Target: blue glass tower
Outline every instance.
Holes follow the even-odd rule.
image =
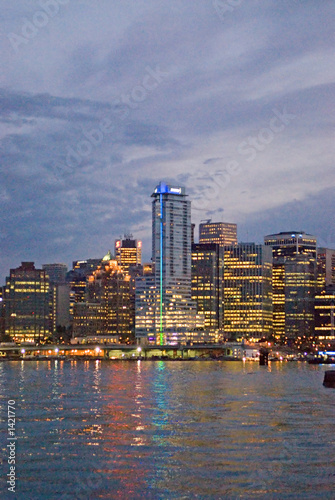
[[[162,182],[156,188],[153,194],[152,215],[153,252],[152,250],[156,291],[155,320],[156,343],[160,344],[181,342],[186,339],[194,327],[195,315],[195,306],[191,299],[191,205],[185,193],[185,188],[170,186]]]

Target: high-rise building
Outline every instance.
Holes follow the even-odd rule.
[[[282,232],[265,236],[264,240],[266,246],[271,246],[273,255],[274,258],[285,257],[294,257],[297,255],[306,255],[310,256],[314,259],[316,259],[317,252],[316,247],[316,238],[313,236],[302,231],[294,231],[290,232]]]
[[[156,308],[156,295],[155,276],[152,274],[147,274],[136,278],[135,285],[135,332],[136,338],[139,343],[156,343],[156,332],[155,328]]]
[[[141,264],[142,242],[136,240],[132,238],[132,235],[125,235],[124,239],[119,239],[115,241],[115,257],[123,272],[128,272],[130,266],[136,266]]]
[[[184,187],[174,187],[161,182],[156,188],[152,196],[152,218],[153,248],[152,255],[154,270],[156,293],[155,330],[157,343],[161,344],[179,342],[187,339],[194,328],[195,322],[195,306],[191,298],[191,203],[187,199]]]
[[[237,244],[237,225],[233,223],[217,222],[213,222],[210,220],[206,221],[208,222],[200,223],[199,228],[199,243],[215,243],[220,245],[221,247],[230,245]]]
[[[218,244],[212,243],[202,244],[192,244],[192,299],[196,304],[198,316],[203,317],[204,330],[218,333],[223,330],[223,250]]]
[[[117,261],[115,259],[108,261],[104,261],[87,279],[87,283],[85,295],[85,301],[75,304],[74,309],[73,336],[106,336],[117,335],[124,343],[134,339],[134,320],[132,316],[130,304],[130,275],[123,272]]]
[[[110,251],[101,259],[96,259],[78,260],[73,262],[73,268],[68,272],[67,279],[70,285],[70,317],[72,322],[74,315],[74,305],[78,303],[86,301],[86,287],[87,277],[93,273],[93,271],[97,269],[101,262],[108,262],[112,257]]]
[[[66,264],[62,264],[56,263],[54,264],[44,264],[42,265],[42,269],[46,271],[47,275],[49,276],[49,280],[50,284],[62,284],[66,282],[66,278],[68,269]]]
[[[22,262],[21,266],[15,269],[10,269],[10,276],[6,278],[6,284],[4,298],[4,309],[5,331],[6,336],[17,342],[44,342],[50,335],[50,304],[49,281],[45,271],[41,269],[36,269],[33,262]]]
[[[331,285],[326,287],[320,294],[316,295],[315,300],[315,336],[319,340],[317,341],[322,342],[326,345],[330,342],[334,343],[335,339],[335,323],[334,319],[335,311],[335,285]]]
[[[323,248],[318,248],[317,251],[318,286],[318,291],[321,292],[325,290],[325,288],[330,286],[335,285],[335,249]]]
[[[244,338],[258,340],[263,337],[268,338],[272,333],[272,256],[271,249],[254,243],[241,243],[237,245],[225,246],[224,251],[224,285],[223,289],[224,299],[224,328],[225,336],[233,340],[238,340]]]
[[[316,238],[302,231],[293,231],[269,235],[265,237],[265,245],[272,248],[273,260],[273,327],[275,337],[281,341],[296,341],[300,338],[308,338],[314,336],[314,300],[316,289]]]
[[[56,264],[43,264],[42,268],[46,273],[49,279],[50,287],[50,294],[51,298],[50,305],[50,329],[55,340],[63,337],[60,333],[65,331],[70,325],[70,286],[67,282],[67,268],[66,264],[54,263]]]

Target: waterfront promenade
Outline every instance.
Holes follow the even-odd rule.
[[[226,344],[182,345],[163,345],[143,346],[123,344],[106,345],[102,344],[55,345],[32,345],[0,346],[0,360],[13,359],[31,360],[42,359],[66,359],[74,358],[118,360],[138,360],[136,359],[149,360],[167,359],[176,360],[208,359],[235,360],[258,360],[260,346],[256,345],[246,345],[239,343],[225,343]],[[296,357],[296,353],[291,352],[285,352],[273,350],[272,357],[275,359],[292,359]]]

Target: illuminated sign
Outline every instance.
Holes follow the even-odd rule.
[[[122,247],[121,246],[121,241],[119,240],[118,239],[115,243],[115,247],[118,248]]]
[[[154,192],[156,194],[176,194],[181,195],[182,193],[182,188],[180,187],[171,187],[162,182],[156,187],[156,188]]]
[[[140,241],[138,241],[137,246],[139,248],[143,247],[142,246],[142,242]]]

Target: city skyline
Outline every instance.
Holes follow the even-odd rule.
[[[97,5],[84,1],[77,3],[65,0],[17,1],[12,5],[0,0],[3,16],[0,44],[3,72],[0,85],[1,174],[0,201],[2,214],[0,230],[0,275],[3,283],[8,271],[23,261],[35,261],[39,268],[43,263],[64,262],[103,255],[123,233],[130,233],[143,242],[143,261],[150,259],[151,221],[149,192],[163,178],[167,184],[186,186],[192,203],[192,221],[198,225],[201,220],[237,222],[239,241],[263,242],[264,235],[287,230],[303,230],[318,237],[318,247],[335,248],[333,145],[334,58],[332,38],[333,1],[295,3],[270,0],[260,3],[217,1],[204,2],[172,1],[124,3],[115,6],[104,0]]]
[[[66,265],[70,271],[71,265],[77,261],[89,261],[93,259],[102,260],[107,251],[106,247],[100,256],[97,256],[96,253],[92,255],[79,256],[72,255],[70,262],[61,262],[61,258],[59,260],[55,254],[55,261],[41,262],[32,255],[32,259],[25,258],[24,254],[21,262],[33,262],[38,267],[53,265]],[[232,221],[214,221],[207,219],[206,221],[202,220],[199,224],[207,222],[212,222],[217,224],[230,225],[235,225],[237,232],[237,242],[239,243],[264,244],[264,239],[270,235],[263,234],[260,241],[252,238],[252,234],[249,239],[243,240],[238,237],[239,227]],[[112,238],[109,246],[108,255],[112,248],[115,251],[110,254],[112,258],[116,258],[118,249],[116,247],[117,243],[122,241],[129,237],[134,238],[134,241],[138,239],[136,234],[130,236],[126,234]],[[140,247],[143,263],[148,263],[152,261],[152,253],[151,255],[152,246],[151,235],[147,242],[147,246],[145,248],[140,240]],[[0,277],[4,283],[6,278],[9,276],[10,270],[15,268],[20,264],[17,262],[10,268],[6,270],[0,268]],[[297,233],[302,233],[310,235],[310,231],[305,231],[305,228],[287,228],[282,234]],[[200,228],[195,225],[195,243],[199,243],[199,234]],[[324,239],[320,244],[318,238],[316,235],[317,245],[318,248],[323,248]],[[324,247],[330,249],[335,249],[335,242],[332,247]],[[192,199],[191,202],[191,218],[192,216]],[[278,231],[279,234],[282,231]]]

